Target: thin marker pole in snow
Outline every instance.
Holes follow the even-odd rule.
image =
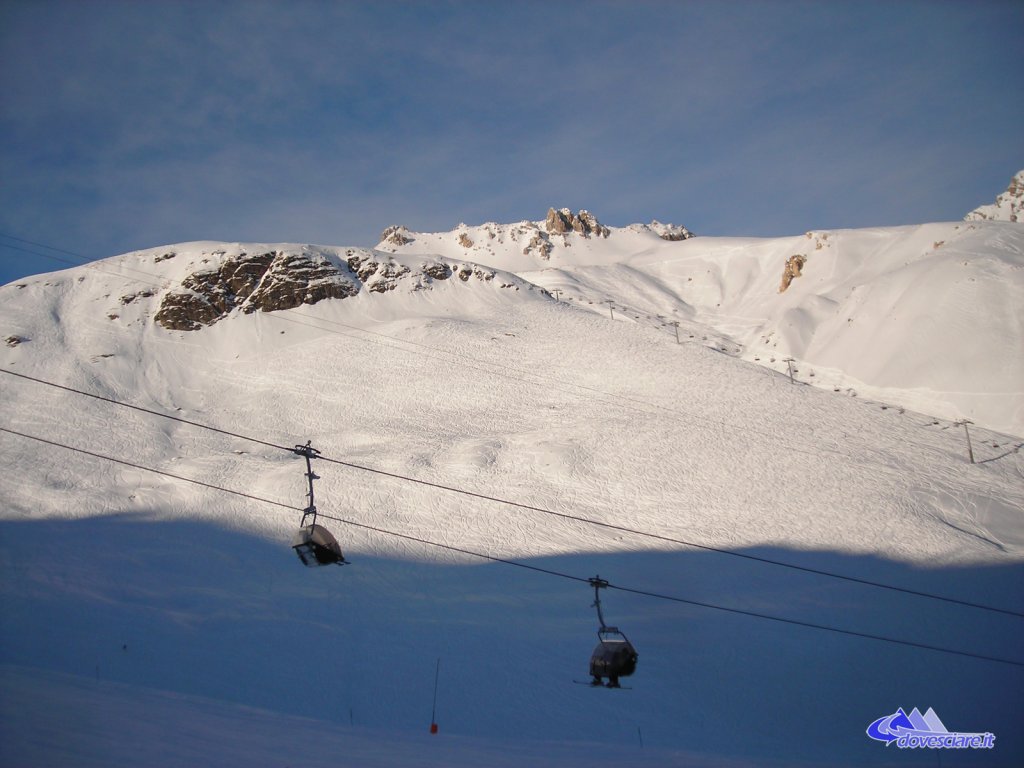
[[[609,303],[610,317],[613,321],[614,320],[613,301],[614,300],[610,299],[602,302],[603,303]]]
[[[971,420],[963,419],[956,423],[963,426],[966,438],[970,463],[975,465],[975,460],[971,441],[968,429],[968,425],[973,423]]]
[[[795,383],[794,378],[794,373],[792,365],[795,359],[788,357],[783,361],[787,363],[789,376],[791,384]]]
[[[674,327],[675,332],[675,336],[677,344],[680,344],[679,329],[679,322],[675,320],[672,324]]]
[[[556,301],[560,301],[559,296],[559,294],[563,291],[560,289],[552,289],[552,294],[553,294]]]
[[[438,727],[436,721],[436,709],[437,695],[439,676],[440,656],[437,661],[435,676],[435,683],[433,699],[432,713],[430,731],[431,734],[436,734],[438,731]]]

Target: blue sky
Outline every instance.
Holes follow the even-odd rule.
[[[612,226],[658,218],[709,235],[786,235],[817,228],[880,226],[957,219],[1002,191],[1024,160],[1024,2],[771,2],[253,2],[0,1],[0,232],[94,257],[195,239],[374,245],[383,227],[396,223],[433,232],[459,224],[543,218],[548,206],[586,208]],[[0,283],[65,265],[0,246]]]

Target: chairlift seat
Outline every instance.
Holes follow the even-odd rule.
[[[336,539],[325,527],[316,524],[299,528],[293,539],[292,546],[304,565],[311,567],[345,563],[344,556]]]
[[[638,656],[637,652],[625,635],[615,627],[602,627],[598,632],[599,643],[595,648],[590,661],[590,673],[596,680],[605,677],[616,682],[618,678],[631,675],[635,672]]]

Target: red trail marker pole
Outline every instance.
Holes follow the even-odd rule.
[[[440,659],[438,657],[435,674],[435,685],[434,690],[432,712],[430,730],[430,734],[438,734],[438,726],[436,720],[436,706],[439,675]]]

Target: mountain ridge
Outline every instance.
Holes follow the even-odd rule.
[[[196,331],[231,315],[298,308],[326,300],[357,302],[365,312],[367,297],[435,291],[446,285],[486,284],[498,289],[530,293],[619,321],[650,326],[681,342],[702,344],[746,361],[787,373],[790,357],[801,381],[848,394],[857,394],[951,420],[965,418],[1009,434],[1024,435],[1024,324],[1017,309],[1024,304],[1024,229],[1017,223],[977,221],[852,230],[814,231],[786,238],[674,237],[671,225],[659,235],[657,224],[607,228],[594,217],[550,209],[564,231],[548,235],[549,252],[542,258],[531,245],[545,223],[462,225],[445,233],[414,233],[400,227],[390,228],[376,249],[308,245],[199,242],[135,251],[81,268],[123,278],[102,288],[109,292],[103,312],[110,322],[153,320],[170,331]],[[32,336],[25,324],[33,309],[26,305],[25,316],[7,315],[0,336],[16,347]],[[39,298],[45,276],[0,288],[16,306],[25,285]],[[373,310],[394,317],[434,311],[384,301]]]

